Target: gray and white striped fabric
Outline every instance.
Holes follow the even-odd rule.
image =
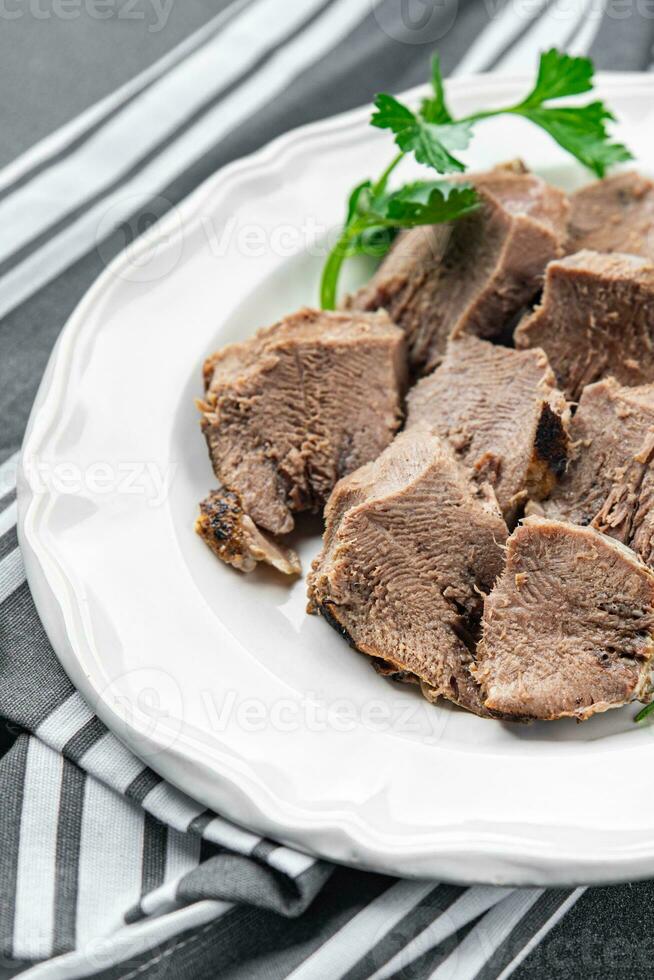
[[[378,89],[399,90],[424,80],[432,51],[438,46],[446,73],[532,70],[539,50],[554,43],[574,53],[590,52],[600,68],[643,69],[651,65],[654,17],[647,4],[585,0],[243,0],[205,4],[197,0],[134,0],[85,3],[4,5],[0,11],[0,77],[12,103],[0,130],[0,713],[6,723],[0,777],[0,976],[136,978],[146,977],[296,980],[433,978],[453,980],[613,975],[616,948],[630,977],[651,975],[651,957],[625,956],[619,941],[651,932],[652,919],[634,906],[639,894],[653,908],[648,884],[610,890],[462,888],[430,882],[406,882],[327,865],[240,829],[177,792],[127,751],[89,710],[61,670],[35,613],[17,544],[15,486],[17,452],[38,382],[56,337],[70,312],[110,257],[217,168],[298,124],[369,101]],[[592,945],[601,922],[603,941]]]

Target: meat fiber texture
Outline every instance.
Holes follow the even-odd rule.
[[[634,172],[625,172],[592,183],[571,196],[571,208],[569,238],[566,251],[572,253],[587,249],[599,252],[618,252],[642,256],[654,262],[654,183]]]
[[[402,420],[401,403],[405,385],[406,357],[403,335],[384,312],[343,314],[304,309],[242,343],[230,345],[205,362],[205,397],[199,408],[212,462],[219,484],[235,498],[237,507],[262,529],[278,535],[293,530],[295,512],[320,510],[338,479],[378,455],[390,443]]]
[[[384,664],[385,671],[418,680],[430,701],[442,696],[478,713],[485,714],[471,670],[484,593],[488,592],[503,566],[502,547],[508,532],[491,488],[474,484],[447,444],[420,423],[401,433],[380,457],[339,482],[325,510],[326,526],[323,550],[314,563],[308,584],[309,610],[318,612],[359,651]]]
[[[650,700],[652,693],[652,659],[654,655],[654,575],[630,550],[593,529],[532,517],[519,526],[508,541],[506,568],[484,605],[483,635],[477,651],[477,665],[474,670],[487,709],[515,717],[548,720],[569,716],[582,720],[591,715],[636,700]]]
[[[555,488],[549,500],[529,509],[547,517],[586,526],[590,524],[633,549],[649,565],[654,564],[654,386],[622,387],[611,378],[586,387],[571,425],[572,454],[566,474]]]
[[[542,350],[516,351],[465,335],[449,342],[441,366],[422,380],[409,392],[407,426],[424,421],[438,435],[448,440],[462,462],[473,469],[477,479],[486,480],[492,485],[505,518],[510,525],[527,498],[542,499],[551,493],[558,478],[566,471],[569,412],[565,398],[557,388],[546,356]]]
[[[478,211],[450,225],[424,226],[402,233],[371,281],[347,301],[352,309],[372,310],[384,308],[406,334],[412,371],[428,373],[441,361],[450,334],[471,333],[487,339],[500,336],[510,320],[539,292],[546,264],[563,253],[569,208],[565,195],[536,176],[504,168],[468,178],[476,184],[482,203]]]
[[[570,399],[578,401],[585,386],[610,375],[625,384],[636,385],[654,380],[654,266],[646,259],[621,253],[601,254],[591,251],[582,251],[548,265],[541,304],[521,322],[515,332],[515,343],[518,348],[541,347],[546,351],[559,383]]]

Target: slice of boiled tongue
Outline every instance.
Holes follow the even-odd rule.
[[[505,570],[484,602],[483,631],[473,672],[481,688],[483,703],[488,710],[523,719],[552,720],[567,716],[582,719],[632,701],[649,701],[652,696],[652,664],[654,656],[654,575],[629,548],[593,529],[533,516],[525,520],[508,539]]]
[[[585,250],[549,264],[546,272],[544,292],[540,305],[523,319],[515,331],[515,343],[518,348],[540,347],[546,351],[558,382],[571,400],[578,401],[585,386],[610,375],[623,384],[636,385],[654,381],[654,264],[637,256],[617,253],[603,254]]]
[[[274,537],[293,530],[295,514],[304,511],[320,512],[338,479],[375,457],[390,443],[401,423],[407,361],[403,335],[382,310],[376,313],[333,313],[305,308],[258,332],[252,339],[225,347],[207,360],[204,366],[205,394],[199,406],[212,465],[220,487],[202,506],[196,530],[219,557],[242,571],[250,571],[261,561],[289,575],[299,571],[298,557]]]
[[[326,509],[326,527],[323,550],[314,563],[308,582],[309,611],[320,613],[357,650],[386,665],[385,672],[419,680],[424,696],[432,700],[442,696],[479,714],[486,714],[471,672],[483,601],[504,564],[502,547],[508,532],[491,487],[474,483],[449,446],[421,423],[401,433],[379,458],[338,482]]]
[[[466,175],[480,193],[479,210],[451,224],[419,227],[402,233],[373,278],[347,301],[351,309],[372,310],[384,308],[405,334],[413,373],[427,373],[441,361],[449,336],[469,333],[490,339],[502,335],[509,321],[540,291],[546,263],[563,254],[569,208],[566,196],[537,176],[506,166],[481,174]]]
[[[543,350],[515,351],[468,335],[449,341],[443,362],[438,369],[418,382],[409,393],[407,426],[423,420],[439,435],[449,441],[461,461],[472,468],[478,479],[491,483],[507,523],[511,526],[526,499],[538,500],[548,496],[565,470],[567,460],[569,411],[565,398],[555,386],[554,376]]]
[[[245,341],[225,347],[207,360],[204,369],[206,392],[201,404],[202,424],[215,474],[222,485],[239,495],[244,511],[262,528],[278,535],[293,530],[295,512],[321,510],[338,478],[377,456],[391,441],[401,422],[401,399],[406,367],[402,334],[383,311],[376,314],[348,314],[302,309]]]
[[[530,502],[526,510],[552,519],[593,526],[631,548],[650,566],[654,563],[654,384],[632,387],[618,385],[611,377],[585,388],[570,428],[572,452],[566,473],[555,487],[549,499],[539,504]]]
[[[574,193],[570,199],[571,208],[569,234],[566,251],[572,253],[585,248],[600,252],[619,252],[642,256],[654,262],[654,182],[633,171],[626,171],[594,182]]]

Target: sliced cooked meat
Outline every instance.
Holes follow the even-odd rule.
[[[223,488],[212,492],[200,505],[200,514],[195,525],[196,531],[219,558],[243,572],[252,572],[259,562],[267,563],[286,575],[300,575],[301,568],[298,556],[293,550],[278,543],[269,535],[259,530],[249,516],[243,512],[238,496],[234,493]]]
[[[509,321],[539,290],[547,263],[562,253],[568,213],[567,198],[535,175],[516,172],[507,167],[472,177],[480,193],[481,207],[477,212],[448,226],[421,227],[402,234],[372,280],[348,301],[352,308],[366,310],[384,308],[406,333],[412,367],[417,371],[429,371],[441,360],[450,333],[469,333],[488,338],[499,336]]]
[[[463,336],[448,343],[443,363],[436,371],[421,380],[409,393],[407,426],[424,421],[439,435],[448,440],[461,460],[492,485],[506,520],[512,522],[519,507],[528,496],[538,500],[548,495],[566,467],[568,410],[565,398],[557,389],[546,355],[541,350],[515,351],[469,336]]]
[[[569,238],[567,252],[574,252],[589,249],[599,252],[617,252],[639,255],[654,261],[654,183],[634,172],[625,172],[593,183],[572,195]]]
[[[634,700],[650,700],[652,693],[652,659],[654,655],[654,574],[628,549],[591,528],[583,528],[540,518],[530,518],[508,539],[506,568],[484,605],[483,635],[477,651],[476,677],[481,686],[484,703],[487,709],[516,717],[551,720],[569,715],[581,719]]]
[[[654,427],[644,434],[640,449],[617,474],[605,503],[593,520],[592,526],[629,546],[649,566],[654,568]]]
[[[470,669],[482,605],[482,593],[488,592],[503,565],[502,545],[508,533],[491,488],[474,484],[449,447],[424,425],[416,424],[396,438],[380,457],[338,483],[326,509],[326,527],[323,551],[314,563],[309,580],[310,611],[319,611],[330,624],[359,651],[386,665],[385,671],[418,678],[424,694],[432,700],[441,695],[474,711],[484,713]]]
[[[205,365],[206,395],[200,406],[212,463],[220,484],[237,495],[243,510],[257,525],[273,533],[286,533],[294,527],[293,513],[320,510],[338,479],[376,456],[389,444],[401,422],[401,401],[406,368],[403,335],[384,312],[373,314],[326,313],[305,309],[258,333],[252,340],[227,347],[210,358]]]
[[[531,512],[581,525],[591,524],[637,551],[648,564],[653,560],[652,525],[654,514],[651,507],[654,483],[654,385],[635,387],[621,387],[611,378],[586,387],[571,425],[572,457],[565,475],[555,488],[549,500],[541,504],[528,506]]]
[[[546,351],[559,383],[571,399],[578,400],[585,386],[609,375],[626,384],[635,385],[654,380],[654,266],[649,261],[632,255],[610,254],[583,251],[549,264],[547,269],[544,292],[540,306],[523,320],[515,332],[516,347],[541,347]]]

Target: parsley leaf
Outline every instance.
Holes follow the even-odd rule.
[[[418,120],[412,132],[406,131],[396,136],[396,142],[404,152],[413,152],[417,160],[440,173],[461,172],[465,171],[465,164],[453,155],[449,150],[465,148],[469,143],[470,126],[461,124],[442,126]]]
[[[432,98],[427,98],[422,101],[420,113],[423,119],[429,123],[440,124],[451,123],[453,120],[446,103],[443,80],[440,65],[440,60],[437,54],[432,58],[432,86],[434,94]]]
[[[590,59],[583,57],[573,57],[551,48],[550,50],[541,54],[536,82],[533,89],[521,104],[525,108],[540,105],[546,101],[585,93],[593,88],[594,65]]]
[[[403,227],[412,227],[418,225],[444,223],[461,217],[479,208],[479,198],[473,186],[466,183],[453,185],[440,181],[421,181],[406,185],[398,191],[387,196],[385,203],[386,220]]]
[[[538,108],[516,109],[517,114],[523,115],[550,134],[555,141],[600,177],[604,176],[607,170],[616,163],[624,162],[632,158],[630,151],[621,143],[610,143],[606,123],[614,118],[601,102],[595,102],[582,107]]]
[[[593,89],[594,66],[590,59],[582,57],[573,57],[552,49],[541,55],[536,83],[525,99],[509,111],[528,119],[550,134],[560,145],[602,178],[611,165],[631,159],[631,154],[623,144],[611,143],[606,123],[615,119],[603,103],[596,101],[580,107],[552,107],[544,103],[564,97],[582,94]]]
[[[421,115],[417,115],[395,98],[387,94],[381,94],[375,99],[376,112],[372,115],[371,124],[378,128],[391,130],[395,135],[396,144],[406,153],[413,152],[417,160],[440,173],[463,172],[466,166],[449,151],[465,149],[470,141],[471,123],[449,123],[439,124],[428,121]],[[433,107],[428,111],[438,111]]]
[[[383,92],[377,96],[374,103],[377,111],[372,115],[371,124],[378,128],[389,129],[397,135],[407,130],[411,130],[416,125],[416,116],[410,109],[393,96]]]

